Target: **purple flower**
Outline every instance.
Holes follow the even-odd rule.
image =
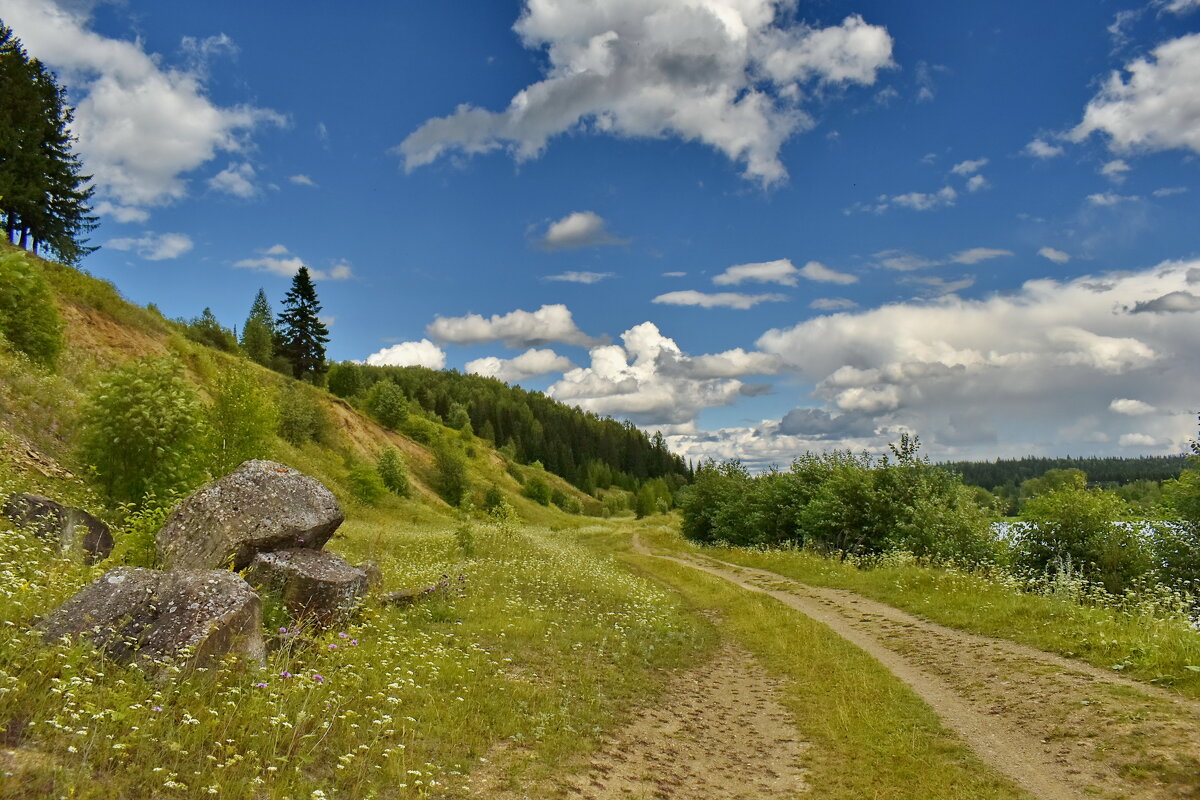
[[[256,684],[257,689],[258,688],[267,688],[268,684],[264,682],[260,682]]]
[[[289,630],[285,627],[280,627],[279,629],[279,633],[282,634],[286,634]]]
[[[284,671],[280,673],[280,677],[284,678],[288,678],[292,677],[292,673],[291,673],[287,671]]]
[[[349,643],[352,646],[356,646],[359,644],[358,643],[357,639],[351,639]]]
[[[321,674],[314,673],[312,677],[314,681],[319,683],[323,683],[325,679]]]
[[[344,639],[348,638],[348,635],[344,632],[339,632],[338,635],[339,638]]]
[[[161,712],[163,711],[162,707],[158,706],[153,706],[151,711],[157,712]]]
[[[334,643],[332,643],[328,645],[328,649],[333,650],[334,650],[338,649],[338,645]]]

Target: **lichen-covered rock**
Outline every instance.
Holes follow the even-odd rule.
[[[81,509],[65,505],[36,494],[20,493],[11,495],[4,504],[2,512],[11,522],[32,531],[39,537],[57,542],[61,551],[82,553],[86,563],[93,564],[107,557],[113,549],[114,541],[109,527],[96,517]]]
[[[119,662],[135,660],[143,662],[176,661],[184,666],[203,664],[231,653],[261,663],[265,652],[260,598],[240,576],[223,570],[178,571],[171,572],[122,566],[107,573],[83,589],[39,624],[46,639],[87,637],[108,656]]]
[[[292,617],[321,625],[329,625],[346,619],[355,609],[369,589],[368,575],[330,552],[305,549],[294,549],[259,553],[246,572],[246,580],[254,587],[278,593]]]
[[[157,537],[157,551],[160,564],[168,569],[213,569],[231,566],[239,571],[249,565],[257,553],[293,548],[321,549],[344,519],[335,496],[320,482],[297,471],[272,461],[252,460],[243,463],[232,473],[206,486],[184,500],[173,511]]]

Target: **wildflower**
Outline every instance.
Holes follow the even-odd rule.
[[[280,673],[280,677],[285,678],[289,678],[293,677],[292,673],[291,673],[287,671],[284,671]]]
[[[338,645],[334,643],[332,643],[328,645],[328,649],[330,650],[334,650],[338,649]]]
[[[279,633],[282,634],[286,634],[289,630],[285,627],[280,627],[279,629]]]
[[[325,679],[321,674],[314,673],[312,677],[313,680],[319,683],[323,683]]]
[[[339,632],[338,635],[339,638],[344,639],[348,638],[348,635],[344,632]]]
[[[358,646],[358,640],[356,639],[351,639],[349,643],[352,646]]]
[[[264,682],[259,682],[255,684],[257,688],[267,688],[268,684]]]
[[[160,706],[154,705],[156,706],[152,706],[152,711],[157,712],[162,712],[163,708]]]

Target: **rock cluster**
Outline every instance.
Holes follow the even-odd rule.
[[[114,660],[152,662],[183,659],[186,664],[201,664],[231,653],[257,662],[263,660],[262,603],[256,588],[278,593],[294,618],[317,626],[345,620],[369,590],[368,573],[321,549],[344,519],[336,499],[322,483],[271,460],[244,462],[236,471],[194,493],[175,508],[155,541],[162,570],[122,567],[107,572],[40,623],[46,638],[86,636]],[[244,577],[231,570],[245,570]]]
[[[111,553],[114,543],[109,527],[93,515],[81,509],[64,505],[40,495],[23,493],[11,495],[6,501],[2,510],[3,515],[13,523],[26,528],[42,538],[57,542],[62,553],[81,553],[87,563],[92,564],[104,559]]]

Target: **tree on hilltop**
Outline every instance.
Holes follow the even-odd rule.
[[[86,246],[83,236],[98,225],[88,204],[95,188],[87,185],[92,177],[81,174],[82,166],[73,149],[76,140],[69,130],[74,111],[66,102],[66,91],[40,61],[30,58],[11,29],[0,22],[0,139],[0,216],[9,241],[36,254],[41,246],[65,263],[74,264],[96,248]]]
[[[300,379],[319,380],[327,370],[325,345],[329,340],[328,329],[319,317],[322,308],[317,298],[316,291],[306,266],[301,265],[283,302],[283,310],[278,317],[278,352],[291,362],[293,377]]]
[[[264,291],[260,288],[254,300],[248,316],[243,326],[240,344],[247,357],[260,365],[269,367],[275,354],[276,329],[272,311]]]

